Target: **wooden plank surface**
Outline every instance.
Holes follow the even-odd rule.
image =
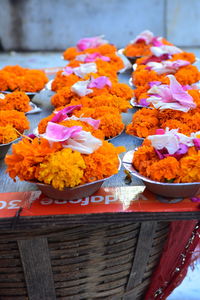
[[[18,240],[18,245],[19,249],[25,277],[28,292],[29,300],[34,300],[38,299],[43,300],[55,300],[56,298],[53,276],[51,267],[51,263],[49,255],[48,243],[46,238],[37,237],[30,239],[22,240]]]
[[[152,246],[153,239],[157,223],[158,222],[149,221],[147,222],[142,222],[137,243],[137,245],[135,253],[132,267],[131,271],[129,275],[129,279],[127,284],[125,296],[124,295],[123,300],[130,300],[135,299],[136,295],[137,297],[137,292],[134,288],[141,283],[144,277],[144,273],[149,259],[150,253]]]
[[[174,212],[160,213],[146,212],[138,213],[140,212],[124,213],[108,213],[96,214],[74,215],[67,215],[63,216],[55,215],[50,216],[30,217],[19,217],[13,228],[13,218],[8,218],[0,219],[0,231],[14,229],[12,230],[27,228],[25,229],[38,228],[45,228],[49,226],[56,227],[65,226],[71,224],[96,224],[122,222],[133,222],[156,221],[166,221],[185,220],[189,220],[200,219],[200,211],[198,212]]]

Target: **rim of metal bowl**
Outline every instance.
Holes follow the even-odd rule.
[[[136,177],[144,181],[145,182],[147,182],[159,185],[166,186],[182,186],[193,185],[200,184],[200,182],[182,183],[165,183],[157,181],[152,180],[140,174],[136,171],[132,165],[132,160],[134,153],[137,149],[136,147],[135,149],[127,152],[126,153],[123,158],[122,161],[123,166],[132,174]]]

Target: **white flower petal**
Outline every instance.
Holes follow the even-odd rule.
[[[79,81],[75,83],[75,84],[71,86],[71,91],[75,93],[81,97],[86,96],[88,94],[92,93],[93,91],[92,89],[88,89],[87,87],[90,81],[91,80],[87,80],[85,81]]]

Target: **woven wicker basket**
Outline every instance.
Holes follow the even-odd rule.
[[[36,300],[43,299],[47,300],[52,299],[59,299],[76,300],[84,299],[88,300],[93,299],[111,299],[115,300],[120,299],[126,300],[143,299],[143,296],[150,282],[151,275],[158,262],[165,241],[168,233],[169,223],[165,222],[153,222],[110,224],[105,224],[73,225],[60,228],[49,227],[46,229],[23,230],[1,231],[0,240],[0,299],[30,299]]]

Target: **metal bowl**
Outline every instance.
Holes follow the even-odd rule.
[[[123,166],[134,176],[142,180],[144,184],[145,184],[147,189],[156,194],[159,195],[163,196],[167,198],[183,198],[192,197],[200,193],[200,182],[184,183],[166,183],[155,181],[152,180],[146,177],[141,175],[136,171],[132,165],[132,161],[134,153],[137,149],[136,147],[136,149],[128,152],[124,155],[123,160]]]
[[[65,188],[65,189],[61,191],[52,187],[51,185],[38,182],[30,181],[31,183],[35,183],[40,190],[41,190],[43,194],[50,198],[60,200],[73,200],[90,196],[100,189],[100,188],[104,182],[105,181],[115,175],[110,175],[112,176],[103,179],[77,186],[73,188]],[[119,165],[118,170],[120,170],[121,166],[121,161],[119,157]]]
[[[37,105],[32,102],[29,102],[29,106],[30,105],[32,109],[24,114],[27,114],[25,115],[34,114],[42,111],[42,109],[37,106]]]
[[[123,73],[127,71],[132,69],[132,65],[125,55],[124,55],[123,51],[124,53],[124,49],[119,49],[116,54],[121,58],[124,64],[124,68],[123,68],[117,72],[119,73]]]
[[[19,140],[21,138],[17,138],[16,140],[9,142],[11,143],[4,144],[0,144],[0,159],[3,159],[7,153],[12,143],[13,143]]]
[[[36,92],[25,92],[26,95],[29,96],[30,100],[31,99],[38,93]],[[0,93],[7,94],[13,93],[15,91],[0,91]]]
[[[141,58],[143,56],[134,56],[132,57],[125,55],[124,51],[126,50],[123,48],[121,49],[119,49],[118,52],[123,55],[128,59],[131,64],[134,64],[135,63],[137,59]]]

